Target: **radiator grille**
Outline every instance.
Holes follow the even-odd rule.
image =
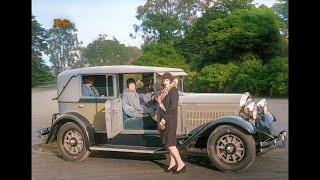
[[[238,112],[234,109],[225,109],[221,110],[185,110],[184,116],[185,114],[185,120],[186,126],[198,126],[206,123],[212,120],[222,116],[231,115],[236,115],[237,113]]]

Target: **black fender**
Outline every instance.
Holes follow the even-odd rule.
[[[256,134],[257,132],[257,130],[255,126],[251,123],[245,120],[238,116],[222,116],[224,117],[220,117],[207,123],[194,130],[193,131],[191,136],[185,140],[179,142],[179,147],[183,147],[189,144],[209,129],[213,127],[212,131],[217,127],[221,125],[227,124],[231,125],[235,125],[238,127],[240,127],[246,131],[251,134]]]
[[[80,126],[80,127],[86,135],[86,144],[85,144],[88,149],[93,145],[95,145],[94,132],[94,130],[90,122],[82,115],[76,112],[66,112],[57,118],[52,125],[50,129],[51,129],[48,136],[46,143],[49,143],[56,139],[57,135],[58,132],[62,125],[68,122],[74,122]]]

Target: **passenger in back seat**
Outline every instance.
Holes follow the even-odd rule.
[[[144,73],[143,72],[141,81],[142,83],[142,87],[137,87],[136,91],[139,93],[142,103],[147,107],[152,107],[150,108],[156,109],[156,102],[154,96],[154,89],[152,85],[152,81],[151,77],[153,77],[153,73]]]
[[[135,81],[133,78],[129,78],[127,81],[127,89],[124,90],[122,98],[122,102],[123,110],[126,115],[130,117],[144,117],[149,115],[154,116],[155,111],[154,110],[154,109],[150,107],[146,107],[140,98],[140,96],[136,91],[136,86]]]

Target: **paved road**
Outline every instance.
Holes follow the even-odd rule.
[[[193,153],[182,152],[182,158],[186,162],[187,168],[186,173],[182,174],[174,175],[170,173],[163,173],[163,169],[169,164],[169,159],[167,155],[147,155],[127,153],[103,152],[97,152],[93,153],[84,161],[80,163],[73,163],[62,160],[55,146],[47,146],[43,148],[42,140],[36,137],[36,130],[42,127],[50,126],[51,122],[51,114],[58,112],[57,102],[50,99],[56,96],[55,89],[41,89],[32,91],[32,180],[39,180],[53,179],[98,180],[121,179],[139,180],[150,179],[155,180],[159,179],[171,178],[187,180],[196,179],[255,179],[288,179],[288,142],[285,148],[274,150],[260,156],[257,156],[255,161],[247,171],[240,173],[224,173],[217,170],[211,163],[209,159],[205,154],[205,151]],[[277,126],[282,128],[288,130],[288,99],[269,99],[269,103],[270,111],[278,118],[278,122]]]

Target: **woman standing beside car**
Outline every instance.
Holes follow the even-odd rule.
[[[168,169],[163,172],[169,172],[173,171],[174,174],[178,174],[181,172],[185,172],[186,168],[185,164],[182,160],[179,152],[176,146],[177,142],[176,138],[177,122],[177,110],[179,98],[178,90],[174,84],[174,80],[172,75],[168,71],[162,75],[162,80],[164,87],[161,93],[157,98],[158,104],[163,103],[164,108],[160,108],[160,116],[161,142],[169,148],[170,156],[170,163]]]

